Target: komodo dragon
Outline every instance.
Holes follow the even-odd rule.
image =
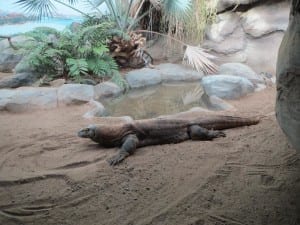
[[[150,145],[166,144],[171,143],[178,143],[189,139],[194,140],[211,140],[218,137],[226,137],[225,133],[220,130],[244,126],[254,125],[259,122],[259,118],[246,118],[227,116],[203,116],[192,120],[184,119],[173,119],[159,118],[139,120],[134,120],[128,123],[117,125],[91,125],[86,128],[82,129],[78,132],[78,136],[84,138],[89,138],[104,147],[120,147],[120,152],[108,161],[110,165],[114,165],[118,164],[134,152],[137,148]]]

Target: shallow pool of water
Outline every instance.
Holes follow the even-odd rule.
[[[113,116],[130,116],[136,119],[140,119],[151,118],[167,114],[171,114],[188,110],[194,107],[205,107],[205,104],[201,101],[201,97],[203,93],[202,87],[200,85],[198,81],[193,83],[181,83],[163,84],[129,91],[128,93],[122,96],[115,99],[109,100],[103,103],[107,111],[108,115]]]

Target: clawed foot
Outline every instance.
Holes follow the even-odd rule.
[[[220,131],[210,131],[212,132],[212,136],[215,138],[222,137],[226,137],[226,134],[224,132]]]
[[[111,159],[108,160],[108,163],[111,165],[109,166],[114,166],[122,162],[129,154],[125,152],[126,153],[119,153],[111,158]]]
[[[226,135],[223,131],[215,130],[210,130],[208,134],[208,135],[211,139],[221,137],[226,137]]]

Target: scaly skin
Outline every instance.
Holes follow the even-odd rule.
[[[135,151],[135,149],[143,146],[152,145],[182,142],[189,139],[194,140],[212,140],[218,137],[225,137],[226,135],[220,130],[244,126],[254,125],[258,123],[260,119],[254,119],[226,116],[203,116],[192,120],[184,119],[164,119],[160,118],[141,120],[136,120],[129,123],[117,125],[90,125],[89,127],[82,129],[78,132],[78,136],[84,138],[89,138],[94,141],[105,147],[120,147],[119,153],[111,159],[109,161],[110,165],[114,165],[118,164]]]

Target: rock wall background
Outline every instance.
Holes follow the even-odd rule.
[[[257,73],[263,72],[275,75],[278,50],[285,31],[288,25],[290,5],[290,1],[281,1],[277,0],[273,1],[259,0],[218,0],[217,7],[218,15],[215,23],[208,28],[206,34],[206,38],[203,46],[212,50],[219,58],[219,64],[226,62],[240,62],[245,63],[251,67]]]

